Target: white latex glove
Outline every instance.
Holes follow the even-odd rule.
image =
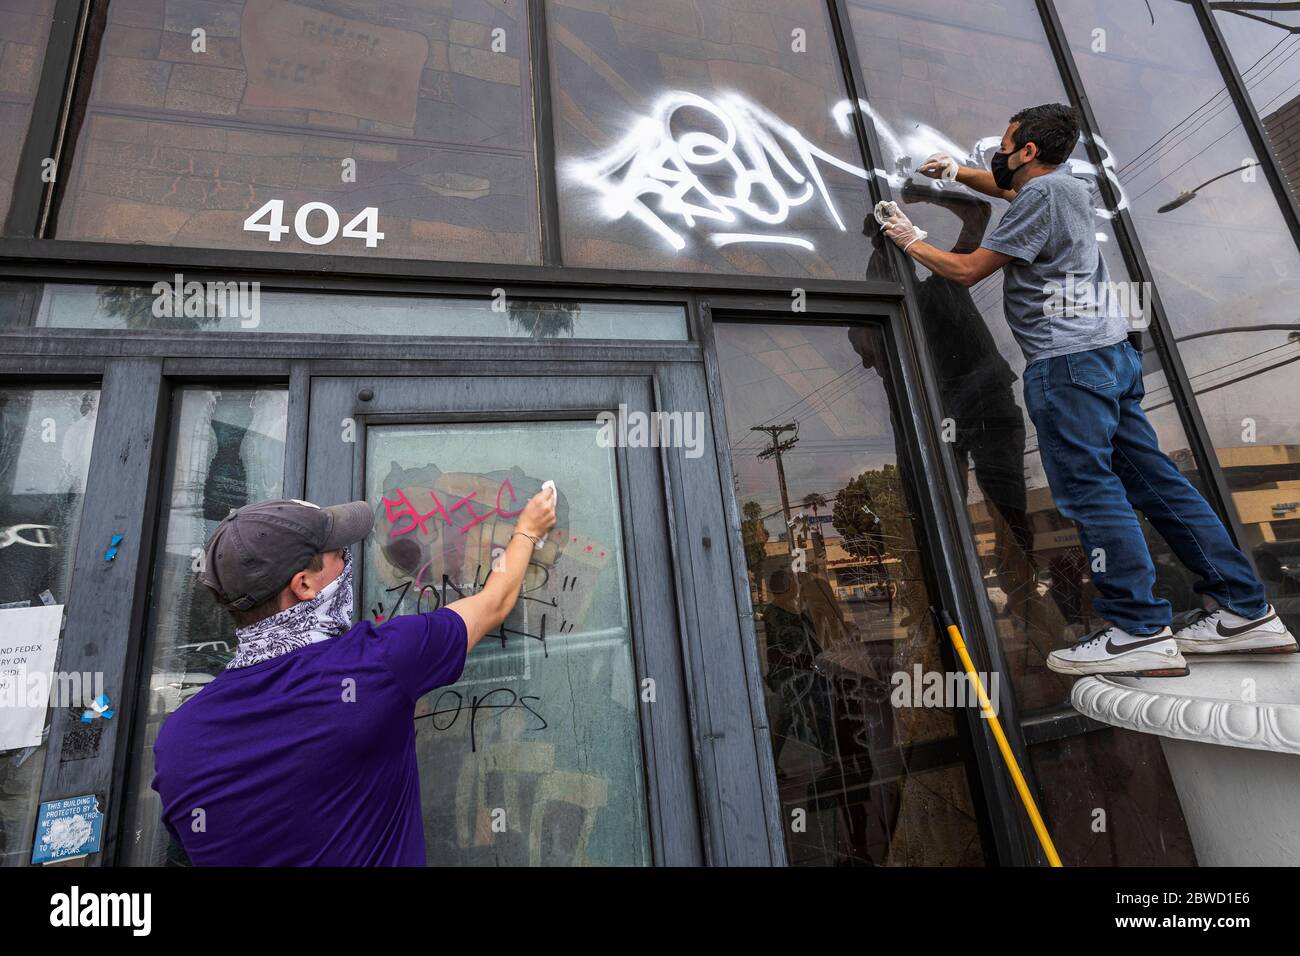
[[[928,234],[914,225],[903,212],[899,211],[887,219],[883,228],[885,235],[897,244],[905,252],[912,243],[926,238]]]
[[[935,153],[922,163],[917,171],[933,179],[941,179],[945,182],[954,182],[958,173],[959,165],[952,157],[945,153]]]

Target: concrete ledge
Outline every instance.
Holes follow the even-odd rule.
[[[1072,705],[1083,714],[1102,722],[1164,737],[1273,752],[1300,754],[1300,654],[1201,660],[1189,655],[1190,675],[1178,678],[1087,677],[1076,682],[1071,695]]]

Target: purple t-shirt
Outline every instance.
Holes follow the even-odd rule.
[[[165,720],[154,745],[155,773],[151,786],[161,794],[163,823],[195,865],[264,866],[426,865],[413,717],[417,699],[435,688],[458,681],[468,652],[464,619],[446,607],[430,613],[398,617],[381,624],[364,621],[343,634],[243,668],[225,670]]]

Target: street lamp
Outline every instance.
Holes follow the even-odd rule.
[[[1205,181],[1190,191],[1184,191],[1174,200],[1158,208],[1156,213],[1167,213],[1188,203],[1196,196],[1198,191],[1210,183],[1248,168],[1259,166],[1259,162],[1255,161],[1230,170]]]

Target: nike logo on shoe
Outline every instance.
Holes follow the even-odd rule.
[[[1116,644],[1113,638],[1108,638],[1105,647],[1108,654],[1117,655],[1136,649],[1153,645],[1172,639],[1172,635],[1166,633],[1146,639],[1122,644]]]
[[[1225,627],[1221,618],[1216,624],[1217,632],[1220,637],[1232,637],[1249,631],[1262,626],[1277,618],[1276,611],[1273,614],[1266,618],[1251,622],[1247,624],[1233,628]]]

